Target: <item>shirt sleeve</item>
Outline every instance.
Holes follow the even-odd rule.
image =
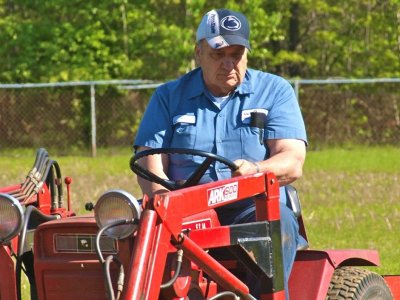
[[[289,82],[283,79],[275,85],[273,96],[274,98],[273,104],[268,114],[265,135],[265,139],[299,139],[305,141],[307,144],[307,137],[304,122],[298,102],[293,89]]]
[[[154,148],[168,147],[172,130],[170,115],[165,95],[162,90],[165,86],[163,87],[159,87],[153,94],[146,109],[140,124],[138,130],[134,143],[134,147],[144,146]]]

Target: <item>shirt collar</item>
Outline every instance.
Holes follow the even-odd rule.
[[[249,71],[249,69],[247,69],[242,84],[237,87],[236,91],[240,94],[250,94],[254,93],[254,91],[251,82],[251,74]]]

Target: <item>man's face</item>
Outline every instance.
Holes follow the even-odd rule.
[[[196,46],[195,53],[197,62],[202,69],[205,83],[207,87],[214,96],[223,96],[227,95],[237,86],[243,81],[247,67],[247,50],[244,46],[234,45],[218,49],[211,48],[205,40],[202,40],[199,45]]]

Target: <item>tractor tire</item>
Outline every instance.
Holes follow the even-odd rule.
[[[342,267],[335,270],[331,280],[326,298],[326,300],[394,300],[390,290],[386,284],[382,276],[376,273],[364,269],[353,267]]]

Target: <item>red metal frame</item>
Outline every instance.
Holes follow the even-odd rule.
[[[9,253],[9,249],[5,246],[0,246],[0,279],[1,277],[0,284],[0,299],[17,299],[16,281],[14,262]]]
[[[160,293],[159,288],[162,282],[163,273],[154,271],[164,269],[168,250],[170,246],[171,236],[176,244],[184,250],[185,257],[191,260],[213,278],[219,285],[228,290],[235,292],[244,298],[248,295],[249,291],[247,286],[213,258],[200,246],[194,240],[212,243],[211,236],[218,236],[218,241],[214,240],[215,245],[221,246],[225,241],[228,245],[229,227],[220,227],[207,229],[213,233],[207,235],[206,239],[196,235],[196,230],[192,232],[195,238],[182,234],[182,225],[184,218],[231,203],[255,196],[263,196],[256,202],[257,214],[257,220],[274,221],[279,220],[279,185],[275,176],[271,173],[248,175],[240,178],[233,178],[198,186],[157,195],[152,199],[143,199],[145,209],[140,221],[139,230],[135,239],[132,261],[125,298],[134,300],[139,299],[158,299]],[[262,297],[266,299],[282,299],[283,291],[278,291]],[[217,199],[210,196],[211,194],[226,195]]]
[[[11,256],[12,253],[16,253],[18,248],[19,239],[18,235],[10,241],[9,245],[0,245],[0,299],[16,299],[17,295],[16,280],[15,263]],[[27,202],[23,202],[22,205],[33,205],[44,214],[49,215],[56,214],[63,218],[75,216],[73,212],[61,207],[56,209],[51,209],[51,193],[47,185],[44,183],[39,192],[31,197]],[[17,190],[22,186],[19,184],[0,188],[0,193],[8,193]],[[70,201],[70,195],[68,195],[68,201]]]
[[[276,224],[280,222],[279,201],[279,185],[273,173],[264,173],[232,178],[158,195],[151,199],[144,197],[143,202],[144,210],[141,217],[139,229],[134,238],[117,242],[122,249],[123,261],[127,273],[123,298],[131,300],[158,300],[169,253],[183,248],[185,257],[191,260],[192,270],[199,272],[199,286],[204,292],[208,289],[211,295],[215,295],[218,286],[236,293],[246,300],[249,292],[248,287],[228,270],[235,268],[235,261],[218,262],[205,249],[231,245],[231,226],[220,226],[216,219],[214,208],[255,196],[256,212],[256,221],[266,221]],[[104,295],[104,284],[99,261],[93,258],[94,254],[79,254],[79,260],[72,260],[70,254],[55,254],[53,234],[73,229],[79,234],[83,229],[93,233],[97,231],[93,217],[66,218],[74,215],[69,208],[51,209],[51,196],[48,188],[45,184],[41,190],[31,202],[44,214],[59,214],[65,220],[48,222],[39,226],[35,234],[35,276],[39,299],[69,298],[78,278],[91,278],[91,285],[86,294],[79,295],[77,299],[84,299],[90,297],[90,287],[99,295]],[[299,299],[324,299],[334,270],[339,266],[354,265],[370,266],[379,264],[378,252],[371,250],[331,250],[327,251],[303,250],[298,252],[289,282],[290,298]],[[17,246],[18,238],[14,238],[9,247],[0,245],[0,299],[16,299],[15,268],[14,262],[10,254]],[[400,276],[384,276],[396,300],[400,300]],[[260,296],[262,300],[276,300],[286,299],[283,288],[279,288]],[[202,270],[215,281],[208,285],[202,277]],[[0,189],[4,193],[15,190],[19,185]],[[70,179],[66,181],[69,201]],[[79,270],[81,276],[69,281]],[[272,243],[280,245],[280,237]],[[187,284],[181,290],[177,293],[186,291]],[[279,281],[276,286],[284,286]],[[83,284],[81,289],[87,288]]]
[[[392,293],[393,297],[394,300],[399,300],[400,298],[400,276],[398,275],[386,275],[384,276],[383,276]]]

